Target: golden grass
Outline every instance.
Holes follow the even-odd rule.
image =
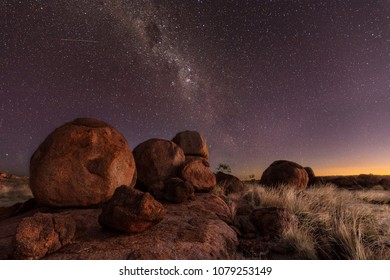
[[[309,259],[317,259],[321,258],[365,260],[372,259],[390,259],[390,211],[388,205],[378,205],[378,201],[383,203],[388,203],[390,196],[390,192],[366,191],[348,191],[329,184],[312,187],[302,193],[298,193],[292,188],[288,186],[282,186],[278,188],[267,188],[260,185],[248,187],[248,191],[242,196],[256,207],[283,207],[298,216],[299,224],[283,234],[284,239],[297,249],[300,258]],[[371,204],[374,200],[376,204]]]

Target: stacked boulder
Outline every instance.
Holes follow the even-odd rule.
[[[216,184],[215,176],[209,168],[208,160],[208,150],[206,142],[204,138],[200,133],[193,131],[184,131],[176,135],[172,141],[160,139],[150,139],[138,145],[133,151],[138,173],[138,177],[137,188],[150,192],[156,199],[164,199],[175,203],[183,202],[193,197],[194,191],[199,192],[207,192],[213,189]]]
[[[206,141],[203,135],[196,131],[184,131],[176,134],[172,141],[181,147],[187,159],[189,159],[193,157],[196,158],[204,159],[208,160],[209,156],[208,145],[207,147]]]
[[[176,134],[172,141],[181,147],[185,155],[186,160],[180,171],[180,174],[184,181],[190,182],[194,187],[196,192],[207,192],[211,190],[215,187],[216,183],[216,178],[214,174],[210,169],[210,166],[208,162],[209,154],[208,147],[205,139],[203,135],[198,132],[194,131],[184,131]]]

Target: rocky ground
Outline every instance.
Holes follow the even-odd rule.
[[[302,249],[294,242],[283,237],[289,232],[296,230],[306,213],[296,213],[288,201],[282,204],[260,203],[267,195],[259,185],[253,187],[250,195],[248,186],[232,175],[220,173],[214,174],[210,168],[208,146],[202,134],[195,131],[183,131],[176,134],[172,140],[153,138],[140,143],[132,150],[120,132],[103,121],[87,118],[79,118],[65,124],[54,130],[39,146],[32,156],[30,162],[30,177],[16,177],[0,172],[0,259],[289,259],[335,257],[331,254],[301,254]],[[383,191],[390,189],[390,180],[372,175],[328,178],[316,177],[312,169],[287,160],[279,160],[272,163],[263,173],[259,182],[271,193],[276,189],[284,191],[294,190],[291,194],[294,198],[304,197],[308,188],[330,182],[340,187],[354,190],[367,188]],[[367,197],[361,201],[385,203],[383,198]],[[355,255],[347,255],[341,251],[337,257],[354,259]],[[280,199],[282,192],[276,194],[275,200]],[[332,241],[326,243],[331,246],[337,245]],[[300,204],[312,203],[313,199]],[[318,247],[315,241],[312,246]]]
[[[166,212],[165,217],[158,223],[147,230],[139,233],[125,233],[102,226],[99,222],[99,217],[102,212],[102,207],[88,208],[55,208],[38,205],[33,198],[23,203],[17,203],[7,207],[0,207],[0,259],[184,259],[300,259],[299,255],[295,248],[288,243],[268,235],[277,235],[278,229],[270,229],[270,233],[264,235],[256,229],[251,220],[252,209],[250,205],[232,205],[227,196],[214,193],[196,193],[192,199],[181,203],[161,202]],[[27,182],[27,178],[15,178],[11,180],[1,180],[2,189],[23,189]],[[363,204],[359,207],[376,207],[378,216],[383,220],[383,224],[390,225],[389,210],[375,204],[375,198],[367,198],[373,200],[371,204]],[[24,236],[17,246],[15,242],[16,237],[24,232]],[[388,196],[388,191],[377,190],[378,197],[383,193]],[[239,185],[238,192],[243,191],[244,186]],[[16,190],[7,194],[13,193],[12,197],[20,192]],[[276,211],[271,211],[266,215],[275,215]],[[20,225],[23,220],[25,224],[23,229]],[[23,193],[21,200],[25,198],[27,194]],[[35,245],[29,247],[30,243]],[[260,220],[265,220],[264,216]]]
[[[88,209],[52,209],[45,207],[36,207],[19,215],[0,221],[0,259],[24,258],[65,259],[235,259],[238,240],[235,232],[228,224],[232,223],[227,206],[219,197],[208,194],[198,194],[195,200],[180,204],[163,203],[167,213],[164,219],[155,226],[141,233],[128,234],[102,227],[98,222],[98,218],[102,211],[102,208]],[[71,242],[49,254],[50,249],[46,247],[47,240],[40,240],[42,234],[50,229],[40,229],[40,234],[26,237],[35,240],[35,247],[24,249],[29,252],[21,256],[14,256],[15,244],[15,236],[18,232],[17,228],[20,222],[27,217],[36,217],[37,213],[50,213],[52,218],[61,217],[68,217],[68,224],[64,224],[61,229],[56,229],[57,234],[53,234],[49,239],[51,243],[60,232],[65,232],[69,224],[75,223],[76,228]]]

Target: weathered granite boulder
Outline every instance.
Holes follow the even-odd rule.
[[[99,222],[102,226],[106,226],[118,230],[129,233],[137,233],[145,231],[162,220],[166,212],[163,206],[148,193],[144,193],[135,189],[126,186],[122,186],[117,188],[113,196],[106,205],[103,206],[102,213],[99,217]]]
[[[186,161],[181,169],[180,176],[183,180],[188,182],[195,187],[195,191],[200,192],[207,192],[212,190],[216,185],[216,179],[215,174],[211,171],[209,167],[204,164],[203,160],[192,160]]]
[[[85,207],[104,203],[112,196],[116,188],[122,185],[134,186],[136,179],[136,173],[135,162],[130,148],[124,137],[110,125],[98,120],[86,118],[79,118],[58,128],[50,134],[38,148],[33,155],[30,162],[30,187],[35,198],[38,202],[50,206],[61,207],[80,206]]]
[[[308,175],[305,169],[300,165],[294,162],[283,160],[279,160],[272,163],[263,173],[260,180],[261,184],[274,187],[278,187],[280,185],[289,185],[295,187],[297,190],[302,191],[306,189],[309,179]]]
[[[184,151],[177,145],[171,141],[159,139],[150,139],[138,145],[133,152],[137,168],[138,180],[143,184],[148,187],[159,181],[163,181],[166,179],[173,177],[178,177],[179,173],[179,169],[185,161]]]
[[[177,133],[175,137],[171,140],[174,142],[182,148],[186,156],[195,156],[202,157],[206,159],[210,158],[209,157],[209,153],[206,141],[203,135],[196,131],[182,131],[184,132]]]

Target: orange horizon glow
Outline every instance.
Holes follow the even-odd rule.
[[[362,174],[371,174],[381,176],[390,176],[390,166],[361,166],[339,167],[318,167],[312,166],[313,169],[316,176],[356,176]],[[240,174],[236,174],[238,175],[232,174],[238,177],[242,180],[248,180],[248,175]],[[259,180],[262,174],[252,172],[252,174],[255,174],[255,180]]]

